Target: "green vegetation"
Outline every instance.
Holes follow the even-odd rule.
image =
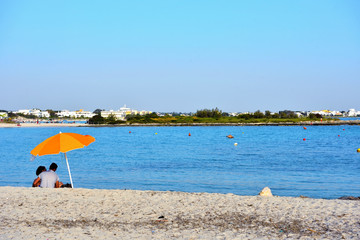
[[[16,113],[11,113],[10,112],[9,117],[14,117],[12,118],[18,117],[22,117],[28,119],[36,119],[39,117],[36,117],[36,116],[32,114],[27,114],[29,115],[25,114],[19,113],[14,114]]]
[[[101,111],[106,111],[103,109],[97,109],[92,112],[95,114],[101,114]]]
[[[89,119],[88,123],[91,124],[105,124],[106,122],[105,123],[105,118],[104,118],[99,114],[96,115]]]
[[[88,123],[91,124],[122,124],[126,123],[125,121],[117,120],[114,115],[110,115],[109,117],[105,118],[103,117],[99,114],[98,114],[93,117],[89,119]]]
[[[193,116],[180,116],[182,115],[171,116],[167,114],[164,116],[159,116],[155,113],[143,115],[128,115],[125,121],[116,120],[115,116],[111,115],[107,118],[104,118],[99,114],[90,119],[89,120],[89,124],[136,124],[147,124],[154,123],[158,124],[181,123],[185,124],[200,123],[206,124],[207,123],[211,124],[216,123],[222,124],[233,123],[283,123],[285,122],[294,123],[306,121],[318,121],[323,117],[320,115],[310,114],[309,117],[299,117],[293,112],[288,110],[273,114],[269,111],[265,111],[265,113],[260,112],[259,110],[253,113],[240,114],[237,116],[230,116],[217,108],[209,110],[209,109],[198,110]]]
[[[203,118],[217,118],[217,119],[222,117],[223,115],[222,111],[217,108],[210,110],[207,109],[199,110],[198,109],[195,115],[196,117]]]
[[[167,123],[163,121],[165,120],[163,119],[168,119],[166,118],[171,116],[160,117],[155,113],[150,113],[152,114],[147,114],[142,116],[140,115],[128,115],[126,119],[126,122],[129,123]]]
[[[50,118],[57,118],[56,113],[55,111],[51,109],[47,109],[46,111],[48,111],[50,115]]]

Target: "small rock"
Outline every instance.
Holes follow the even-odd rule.
[[[301,198],[309,198],[309,197],[302,195],[298,196]]]
[[[360,197],[348,196],[344,196],[337,199],[346,200],[360,200]]]
[[[261,196],[273,196],[269,187],[265,187],[259,194]]]

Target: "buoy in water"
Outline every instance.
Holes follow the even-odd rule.
[[[359,149],[358,147],[357,152],[360,152],[360,148]]]
[[[344,128],[343,131],[345,130]]]
[[[227,138],[235,138],[231,135],[228,135]]]
[[[303,141],[306,141],[306,138],[303,138]]]
[[[340,137],[340,135],[337,136]]]
[[[302,128],[305,130],[308,128],[304,127]]]
[[[234,146],[237,146],[238,144],[239,143],[234,143]]]
[[[157,135],[157,133],[154,134]]]
[[[128,132],[131,133],[131,131]]]
[[[189,133],[188,136],[191,136],[191,133]]]

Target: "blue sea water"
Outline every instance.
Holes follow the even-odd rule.
[[[360,120],[360,117],[340,117],[337,119],[346,121],[353,120]]]
[[[67,153],[74,183],[73,187],[111,189],[166,190],[174,191],[230,193],[242,195],[256,195],[266,186],[270,187],[274,195],[285,196],[298,196],[303,195],[315,198],[337,198],[345,195],[360,196],[360,155],[357,151],[360,146],[360,126],[307,126],[306,130],[299,126],[235,126],[231,127],[98,127],[22,128],[0,128],[0,186],[30,186],[35,177],[35,170],[40,165],[49,166],[51,162],[56,162],[59,167],[57,171],[61,181],[65,183],[70,182],[65,161],[63,155],[41,156],[30,162],[30,151],[38,144],[47,138],[60,132],[72,132],[91,135],[96,138],[95,142],[84,148],[71,151]],[[233,139],[225,138],[229,134],[234,135]]]

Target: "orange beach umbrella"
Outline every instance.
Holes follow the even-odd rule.
[[[73,186],[70,169],[68,162],[67,155],[66,157],[66,152],[86,146],[95,141],[95,138],[89,135],[83,135],[75,133],[63,133],[59,133],[49,138],[42,142],[34,148],[31,152],[34,158],[38,156],[48,155],[55,154],[64,153],[65,157],[70,178],[71,185]]]

